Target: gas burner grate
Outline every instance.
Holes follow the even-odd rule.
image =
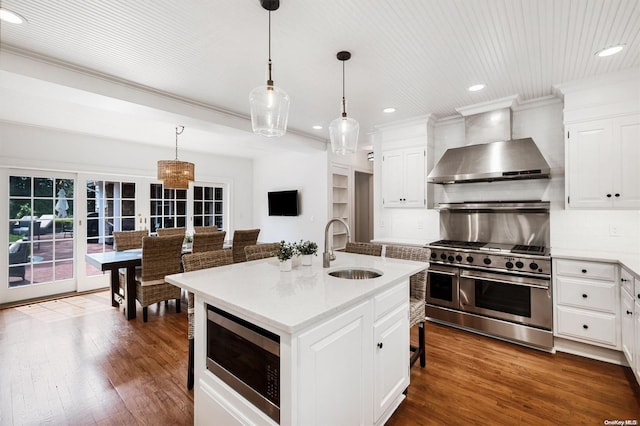
[[[437,246],[449,247],[458,248],[478,248],[483,246],[487,243],[485,242],[462,241],[450,240],[441,240],[430,243],[430,245]]]
[[[538,253],[543,254],[547,248],[543,246],[523,245],[515,245],[512,249],[511,251],[515,253]]]

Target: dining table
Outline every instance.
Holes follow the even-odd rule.
[[[120,305],[119,278],[119,268],[126,268],[126,284],[124,289],[125,307],[125,316],[128,320],[136,318],[136,289],[135,270],[137,266],[141,266],[142,260],[142,249],[133,249],[132,250],[95,253],[89,253],[85,255],[86,262],[102,271],[110,271],[111,295],[112,306],[117,307]]]

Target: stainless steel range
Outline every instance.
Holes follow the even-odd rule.
[[[549,204],[541,202],[519,202],[495,203],[466,203],[441,205],[441,235],[448,239],[436,241],[426,245],[431,251],[430,266],[428,270],[427,303],[426,313],[429,319],[546,350],[553,349],[552,321],[551,260],[549,254]]]

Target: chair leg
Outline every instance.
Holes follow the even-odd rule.
[[[420,321],[419,326],[419,336],[418,350],[420,354],[420,365],[423,369],[424,368],[426,364],[426,360],[425,339],[425,323]]]
[[[148,320],[148,307],[143,307],[143,322],[147,322]]]
[[[180,299],[176,299],[176,313],[181,313],[181,303]]]
[[[188,365],[188,369],[187,386],[188,390],[193,389],[194,381],[194,340],[189,338],[189,346]]]

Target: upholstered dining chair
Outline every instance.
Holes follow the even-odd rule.
[[[217,232],[219,228],[215,225],[211,225],[213,226],[194,226],[194,234],[201,233],[208,233]]]
[[[171,236],[180,235],[184,238],[186,229],[184,227],[182,228],[160,228],[156,229],[157,235],[160,236]]]
[[[276,242],[272,243],[268,243],[245,246],[245,250],[246,260],[249,261],[267,258],[276,256],[280,246],[280,242]]]
[[[415,274],[410,277],[410,326],[419,325],[418,336],[419,342],[417,347],[410,346],[411,353],[410,364],[411,367],[419,357],[421,367],[425,367],[426,363],[425,338],[425,316],[427,273],[426,269]],[[428,249],[420,247],[396,246],[391,245],[386,246],[385,257],[425,262],[429,262],[429,253]]]
[[[164,276],[181,272],[181,257],[183,238],[182,234],[173,236],[157,237],[145,236],[142,240],[142,254],[140,275],[136,274],[136,298],[143,308],[143,321],[148,322],[148,306],[161,301],[175,300],[176,312],[180,313],[181,288],[171,285],[164,280]]]
[[[233,256],[231,250],[217,250],[198,253],[186,254],[182,257],[183,267],[185,272],[227,265],[233,263]],[[194,296],[192,292],[188,292],[188,330],[189,350],[187,382],[187,386],[190,391],[193,388],[194,380]]]
[[[138,249],[142,248],[142,238],[149,235],[148,230],[142,230],[138,231],[114,231],[113,234],[115,249],[117,251],[123,251],[133,249]]]
[[[256,245],[260,229],[249,229],[247,230],[235,230],[233,236],[232,248],[234,263],[238,263],[247,261],[245,251],[245,247],[249,245]]]
[[[204,252],[207,251],[220,250],[223,248],[226,231],[215,231],[217,232],[194,233],[193,237],[192,246],[192,253]]]
[[[380,244],[369,243],[355,242],[347,242],[345,249],[346,252],[351,253],[376,256],[381,256],[382,252],[382,245]]]

